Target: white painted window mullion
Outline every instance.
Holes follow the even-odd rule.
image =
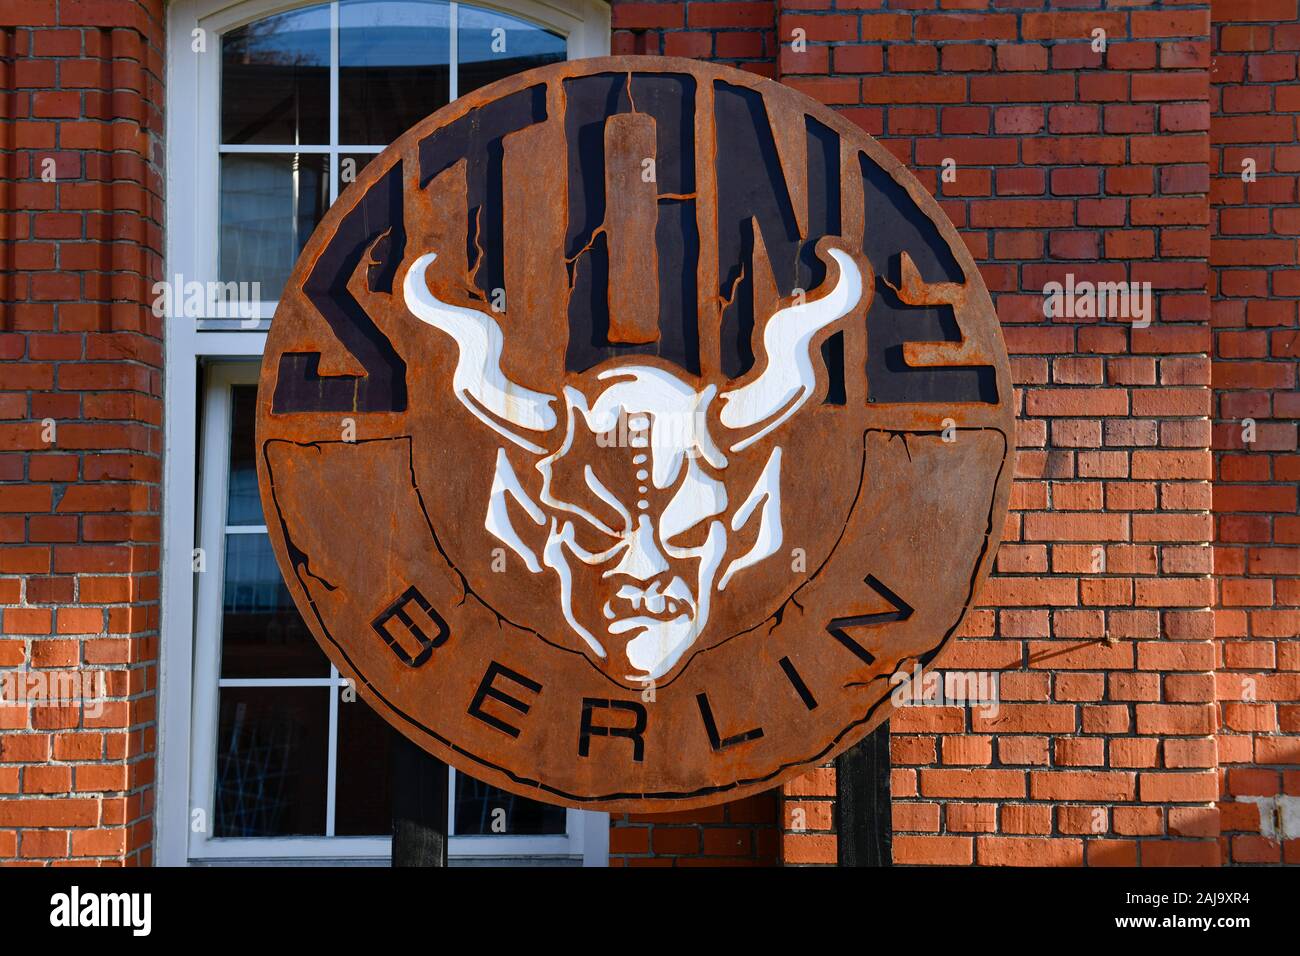
[[[340,174],[339,127],[340,101],[340,21],[339,0],[331,0],[330,9],[330,58],[329,93],[330,113],[329,124],[330,146],[328,163],[329,187],[329,202],[331,206],[337,198]]]
[[[459,69],[458,30],[458,18],[459,4],[453,0],[449,5],[449,101],[455,101],[459,95],[459,86],[458,77]]]
[[[223,155],[244,154],[313,154],[328,153],[331,148],[329,144],[308,144],[290,143],[288,144],[226,144],[218,147],[218,152]]]
[[[269,678],[221,678],[218,682],[219,688],[312,688],[316,687],[329,688],[336,686],[336,681],[330,677],[309,678],[271,677]]]
[[[455,806],[456,784],[456,777],[457,771],[449,763],[448,768],[448,802],[447,825],[446,832],[449,838],[455,834],[454,823]]]
[[[336,791],[338,752],[338,734],[339,674],[337,668],[331,664],[330,673],[330,693],[328,727],[326,829],[326,836],[331,837],[335,836]]]

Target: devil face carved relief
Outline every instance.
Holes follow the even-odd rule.
[[[865,283],[859,264],[842,249],[829,248],[828,287],[779,310],[763,326],[764,353],[756,374],[721,391],[716,384],[695,385],[669,369],[633,362],[603,364],[553,397],[508,380],[500,367],[504,333],[492,313],[439,301],[425,281],[436,252],[419,257],[406,274],[402,295],[411,314],[454,339],[459,355],[451,384],[458,400],[488,429],[534,456],[541,489],[535,497],[524,486],[504,448],[499,448],[483,525],[534,574],[553,574],[556,600],[579,647],[604,671],[621,682],[650,683],[668,676],[706,631],[713,603],[737,574],[777,553],[782,543],[782,447],[769,441],[760,475],[750,488],[729,488],[729,456],[740,455],[787,423],[817,390],[811,351],[835,323],[863,305]],[[530,545],[509,505],[513,500],[528,521],[546,532],[541,546]],[[732,533],[753,527],[752,543],[741,552],[731,546]],[[540,433],[558,433],[560,445],[549,452],[535,442]],[[563,403],[559,432],[555,405]]]
[[[386,722],[462,773],[517,794],[579,808],[660,813],[758,794],[835,757],[888,717],[896,677],[927,668],[953,639],[993,560],[1010,493],[1014,392],[993,306],[970,253],[927,190],[856,124],[790,88],[742,71],[696,61],[638,56],[565,61],[474,90],[418,124],[372,160],[325,214],[284,289],[267,340],[257,404],[257,465],[267,531],[290,595],[331,662]]]

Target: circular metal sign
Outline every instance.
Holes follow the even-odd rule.
[[[784,86],[728,68],[680,59],[628,57],[574,61],[519,75],[470,94],[422,121],[374,159],[336,202],[305,247],[281,299],[267,343],[258,399],[257,456],[262,500],[277,560],[301,613],[330,659],[388,721],[431,753],[497,787],[555,803],[608,810],[688,808],[771,787],[846,750],[890,713],[891,677],[928,664],[952,637],[991,563],[1008,505],[1013,409],[1008,364],[997,321],[974,261],[937,204],[884,148],[839,115]]]

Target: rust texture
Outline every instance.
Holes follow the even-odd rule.
[[[262,499],[276,556],[299,609],[331,660],[383,717],[421,746],[481,780],[536,799],[593,809],[653,811],[708,804],[769,788],[846,750],[890,714],[891,676],[930,666],[951,640],[991,566],[1007,511],[1015,420],[1008,362],[991,301],[970,254],[935,202],[893,157],[859,128],[791,89],[730,68],[674,58],[622,57],[561,63],[479,89],[424,120],[377,157],[336,202],[303,251],[271,326],[258,397],[257,446]]]

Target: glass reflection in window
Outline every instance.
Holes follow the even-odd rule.
[[[221,156],[220,202],[219,275],[221,282],[258,282],[262,301],[277,300],[299,254],[329,205],[328,155],[300,153],[268,154],[228,153]]]
[[[343,144],[372,145],[388,144],[420,120],[450,101],[450,21],[449,4],[424,0],[342,0],[339,9],[339,141]]]
[[[329,142],[329,96],[330,34],[328,5],[319,5],[271,16],[231,31],[222,37],[221,122],[221,142],[228,144],[324,145]]]

